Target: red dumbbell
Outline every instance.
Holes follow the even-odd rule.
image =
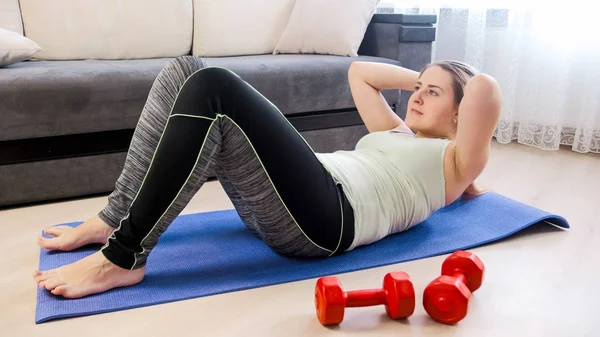
[[[343,291],[340,281],[335,277],[325,277],[318,279],[315,289],[315,303],[318,318],[322,325],[336,325],[343,322],[345,307],[359,307],[379,305],[385,305],[386,311],[388,315],[391,319],[396,319],[407,318],[413,314],[415,307],[415,294],[413,284],[408,274],[401,272],[393,272],[385,275],[383,282],[383,289],[362,290],[346,292]]]
[[[424,308],[431,318],[438,322],[446,324],[455,324],[464,318],[467,314],[469,301],[472,293],[480,287],[483,281],[485,268],[483,262],[475,255],[471,253],[463,251],[457,251],[444,260],[442,267],[441,276],[432,281],[424,290],[423,301]]]

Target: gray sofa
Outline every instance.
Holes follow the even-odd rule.
[[[30,203],[110,193],[121,170],[132,134],[156,75],[172,59],[141,59],[109,61],[92,60],[72,61],[34,61],[24,62],[0,69],[0,206],[9,207]],[[278,107],[318,153],[353,148],[359,138],[367,132],[354,106],[347,80],[347,69],[353,61],[360,60],[391,63],[418,70],[430,61],[432,42],[435,36],[435,15],[376,14],[368,27],[357,58],[325,55],[256,55],[214,58],[203,58],[206,64],[229,68],[255,87]],[[401,116],[405,110],[407,94],[393,90],[384,92],[387,101]]]

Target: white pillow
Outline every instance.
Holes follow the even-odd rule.
[[[29,59],[41,49],[38,44],[23,36],[15,32],[5,29],[0,28],[0,67],[4,67],[8,65],[24,61]]]
[[[192,44],[193,22],[193,11],[192,0],[24,0],[20,0],[25,35],[39,44],[44,49],[34,58],[48,60],[103,59],[133,59],[175,57],[190,54]]]
[[[0,0],[0,28],[2,28],[13,31],[23,36],[23,28],[20,9],[19,6],[19,0]]]
[[[193,56],[229,56],[263,54],[269,54],[273,52],[276,44],[285,28],[294,5],[294,0],[194,0],[194,31]]]
[[[345,56],[358,56],[357,52],[364,37],[365,32],[378,5],[380,0],[296,0],[289,22],[274,50],[274,54],[287,53],[303,53],[326,54]]]

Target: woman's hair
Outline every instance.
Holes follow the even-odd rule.
[[[446,60],[448,61],[440,61],[429,64],[422,69],[419,75],[420,78],[424,71],[431,67],[436,66],[440,67],[446,71],[451,75],[452,79],[452,84],[454,92],[455,98],[454,100],[457,107],[460,103],[464,95],[464,88],[469,80],[471,78],[475,76],[478,72],[475,68],[463,63],[456,61]]]

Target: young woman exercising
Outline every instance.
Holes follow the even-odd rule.
[[[428,65],[421,73],[392,65],[363,62],[352,62],[348,76],[354,101],[369,133],[358,142],[355,150],[330,153],[315,153],[277,108],[249,84],[227,69],[203,66],[200,58],[180,57],[168,64],[155,80],[135,131],[123,170],[105,208],[97,215],[75,228],[64,226],[50,227],[44,231],[52,238],[39,237],[39,244],[46,249],[69,251],[90,243],[105,244],[99,251],[72,264],[48,271],[35,271],[34,276],[40,287],[68,298],[76,298],[138,283],[143,279],[147,258],[163,233],[203,184],[212,168],[245,225],[275,251],[286,256],[311,257],[333,256],[376,241],[388,235],[406,230],[464,194],[476,195],[481,192],[472,184],[487,164],[490,142],[498,121],[501,102],[500,91],[494,79],[458,62],[441,62]],[[413,90],[404,122],[391,110],[379,91],[387,89]]]

